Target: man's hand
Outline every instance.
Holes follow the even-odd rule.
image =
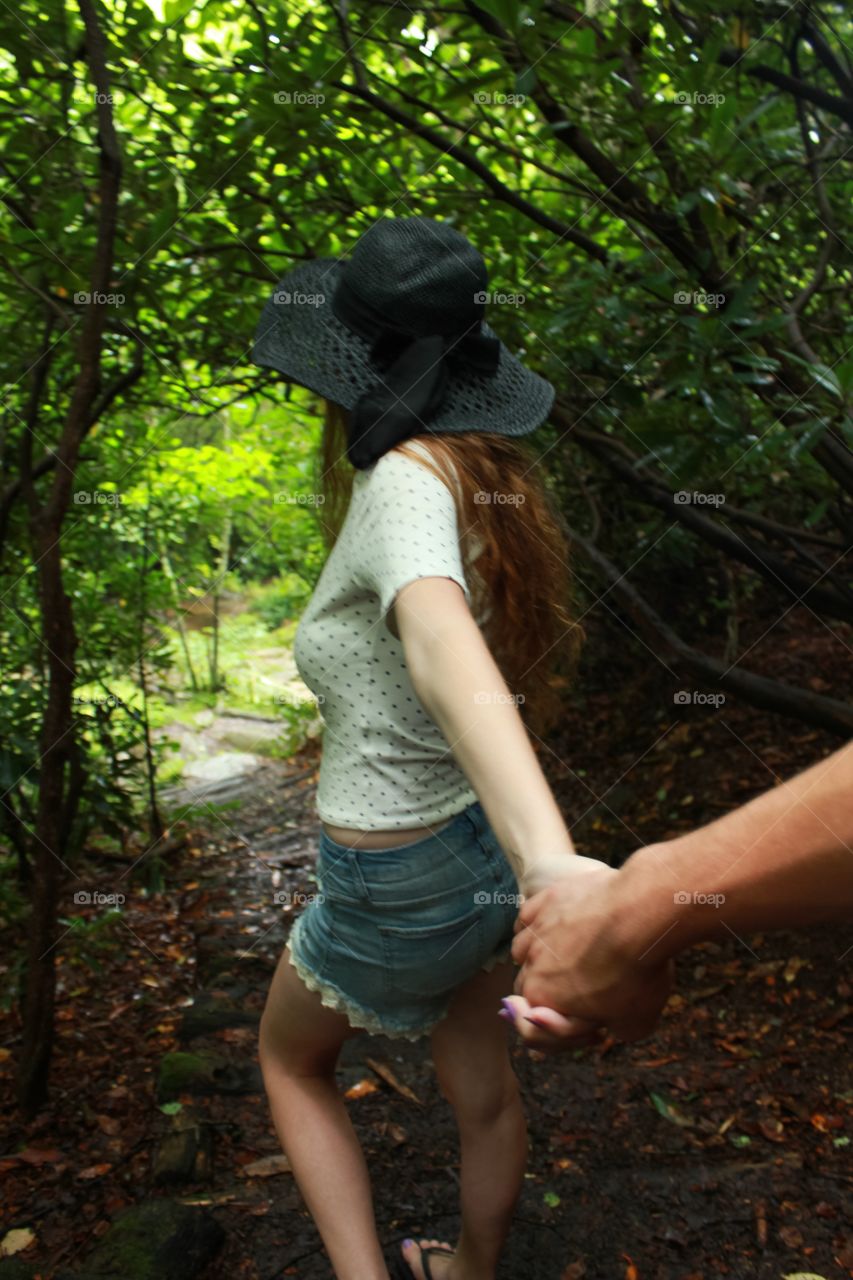
[[[635,1040],[652,1032],[672,987],[673,965],[648,959],[631,940],[630,901],[626,901],[624,872],[616,872],[598,861],[574,855],[572,871],[526,901],[517,920],[512,959],[522,966],[514,990],[525,1001],[512,1000],[517,1026],[530,1046],[542,1049],[574,1048],[589,1041],[593,1027],[602,1026],[622,1039]],[[525,1015],[545,1024],[538,1029]]]

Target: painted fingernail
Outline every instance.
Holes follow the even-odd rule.
[[[546,1024],[535,1017],[527,1015],[525,1015],[525,1019],[541,1029],[547,1029],[547,1024]]]
[[[502,1017],[506,1021],[514,1024],[514,1019],[511,1013],[506,1009],[502,1009],[498,1012],[498,1016]]]
[[[403,1246],[406,1247],[412,1246],[414,1244],[414,1240],[410,1239],[405,1239],[403,1242]]]
[[[516,1015],[514,1008],[506,998],[502,998],[501,1002],[503,1009],[509,1014],[509,1018],[514,1024]]]

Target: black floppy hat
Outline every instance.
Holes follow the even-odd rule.
[[[487,268],[479,251],[451,224],[415,216],[379,219],[360,237],[348,259],[320,258],[304,262],[281,277],[264,308],[255,333],[251,360],[351,410],[348,458],[357,469],[366,468],[397,442],[422,432],[449,433],[480,431],[521,437],[545,421],[555,398],[551,384],[521,364],[482,318],[488,296]]]

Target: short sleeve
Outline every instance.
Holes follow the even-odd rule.
[[[380,457],[368,479],[364,516],[359,528],[356,561],[360,580],[379,597],[381,615],[386,618],[400,588],[417,579],[434,576],[451,578],[461,586],[471,608],[471,595],[463,564],[457,514],[453,496],[444,481],[420,463],[392,451]]]

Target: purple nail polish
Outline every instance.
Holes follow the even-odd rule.
[[[515,1024],[516,1016],[514,1008],[505,997],[500,1000],[503,1008],[508,1014],[511,1021]]]
[[[511,1014],[507,1009],[502,1009],[498,1011],[498,1016],[502,1017],[506,1021],[514,1025],[514,1019]]]
[[[403,1246],[406,1247],[410,1246],[414,1244],[414,1240],[410,1239],[405,1239],[403,1242]]]

